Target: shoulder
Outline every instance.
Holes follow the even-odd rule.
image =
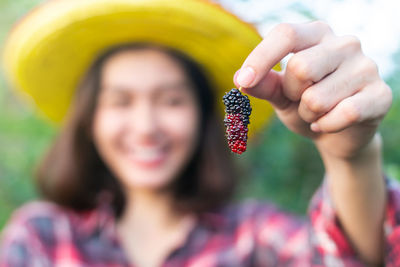
[[[265,201],[253,200],[248,200],[228,207],[225,212],[226,216],[230,222],[229,224],[238,237],[253,236],[258,244],[263,244],[271,248],[275,248],[277,251],[282,249],[286,244],[294,244],[293,240],[300,240],[302,244],[306,237],[307,233],[306,232],[307,221],[306,217],[293,214],[283,210],[271,203]]]
[[[220,215],[221,219],[218,228],[221,234],[234,237],[234,243],[242,253],[250,253],[251,250],[255,253],[261,253],[273,255],[283,254],[291,255],[303,253],[307,239],[307,217],[294,215],[279,208],[275,205],[266,201],[252,200],[246,200],[241,202],[230,205],[221,210]]]
[[[41,200],[37,200],[26,203],[14,211],[11,217],[11,220],[25,220],[30,218],[41,217],[45,216],[46,217],[53,216],[57,214],[63,213],[67,213],[68,209],[55,203],[49,201]]]
[[[108,210],[98,208],[85,211],[78,211],[47,201],[33,201],[22,206],[13,213],[9,221],[3,231],[1,237],[1,246],[6,246],[12,243],[30,244],[32,243],[39,244],[46,247],[53,247],[58,241],[73,240],[75,235],[91,234],[99,224],[99,222],[107,221],[110,215]]]
[[[5,262],[10,262],[17,263],[35,259],[39,261],[35,266],[52,266],[46,264],[53,261],[55,256],[66,248],[71,251],[78,251],[83,243],[90,240],[98,232],[106,229],[110,229],[114,221],[110,207],[104,204],[93,209],[82,211],[78,211],[49,202],[45,201],[34,201],[24,205],[14,212],[1,235],[0,242],[0,267]],[[17,264],[7,264],[4,266],[20,266]]]
[[[72,211],[68,210],[68,209],[51,202],[45,201],[34,201],[23,205],[14,212],[4,230],[4,233],[7,233],[11,231],[16,230],[22,227],[26,230],[49,230],[52,228],[51,225],[57,222],[68,221],[72,214]]]
[[[32,259],[42,258],[52,252],[48,248],[54,247],[57,241],[56,230],[60,224],[68,224],[70,211],[53,203],[42,201],[33,201],[22,206],[13,213],[9,221],[1,233],[0,246],[0,266],[3,262],[5,264],[14,263],[17,265],[27,259]]]
[[[203,217],[203,223],[204,222],[223,231],[233,232],[240,231],[242,229],[246,229],[254,233],[267,229],[276,229],[280,231],[289,231],[289,232],[297,230],[305,225],[306,218],[303,216],[294,215],[279,208],[275,205],[266,201],[255,200],[249,199],[241,202],[229,204],[215,213],[210,213]]]
[[[89,235],[99,227],[103,227],[112,223],[114,218],[112,210],[110,206],[105,204],[89,210],[79,211],[47,201],[33,201],[22,206],[13,213],[3,232],[3,239],[12,238],[29,235],[36,238],[42,242],[52,243],[54,238],[71,238],[75,235]]]
[[[35,235],[42,240],[51,241],[54,231],[55,225],[62,223],[67,223],[70,221],[71,211],[56,204],[46,201],[34,201],[23,205],[15,211],[14,211],[9,220],[2,233],[2,243],[13,242],[19,240],[31,238]]]
[[[304,218],[298,215],[292,214],[279,208],[279,207],[269,202],[259,200],[249,199],[241,202],[232,204],[224,208],[222,212],[223,216],[229,219],[230,221],[238,223],[249,220],[256,221],[261,221],[264,223],[270,221],[276,221],[296,223],[304,221]]]

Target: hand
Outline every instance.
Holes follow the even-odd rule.
[[[351,36],[337,37],[332,31],[328,25],[322,22],[318,21],[304,24],[281,24],[275,27],[249,55],[233,79],[237,87],[242,86],[245,93],[269,101],[273,106],[279,118],[290,130],[307,137],[313,139],[321,153],[341,158],[350,158],[355,156],[373,140],[377,127],[391,105],[392,97],[391,90],[380,77],[375,63],[363,54],[359,40]],[[290,53],[294,53],[283,72],[276,72],[270,69]]]

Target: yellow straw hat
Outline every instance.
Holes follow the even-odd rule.
[[[246,57],[262,39],[254,28],[223,9],[217,4],[202,0],[53,0],[40,5],[21,20],[12,30],[5,44],[4,51],[4,63],[6,76],[13,87],[31,97],[41,111],[53,121],[60,122],[66,114],[79,81],[94,60],[109,47],[122,43],[137,42],[151,42],[176,49],[191,57],[204,68],[217,91],[218,100],[221,112],[223,112],[222,95],[233,87],[233,75],[240,67]],[[272,108],[264,101],[251,97],[253,112],[249,132],[256,132],[268,119],[272,113]]]

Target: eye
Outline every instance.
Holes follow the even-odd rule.
[[[160,98],[160,103],[166,106],[173,107],[181,106],[186,104],[187,103],[187,99],[184,95],[176,93],[169,93],[162,95]]]
[[[109,99],[109,103],[111,106],[118,107],[125,107],[130,105],[131,101],[130,97],[119,95],[118,96],[114,96]]]
[[[181,96],[170,96],[166,98],[165,101],[166,104],[172,106],[176,106],[183,105],[185,102],[185,98]]]
[[[114,91],[109,92],[106,92],[100,96],[100,103],[105,106],[114,107],[126,107],[130,105],[132,101],[132,99],[130,95],[121,91]]]

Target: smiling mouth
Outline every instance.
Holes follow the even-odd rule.
[[[163,164],[166,159],[167,153],[167,149],[163,147],[163,148],[159,147],[155,148],[143,148],[137,147],[139,148],[135,148],[128,151],[128,158],[130,162],[137,166],[144,168],[151,168],[158,167]]]

